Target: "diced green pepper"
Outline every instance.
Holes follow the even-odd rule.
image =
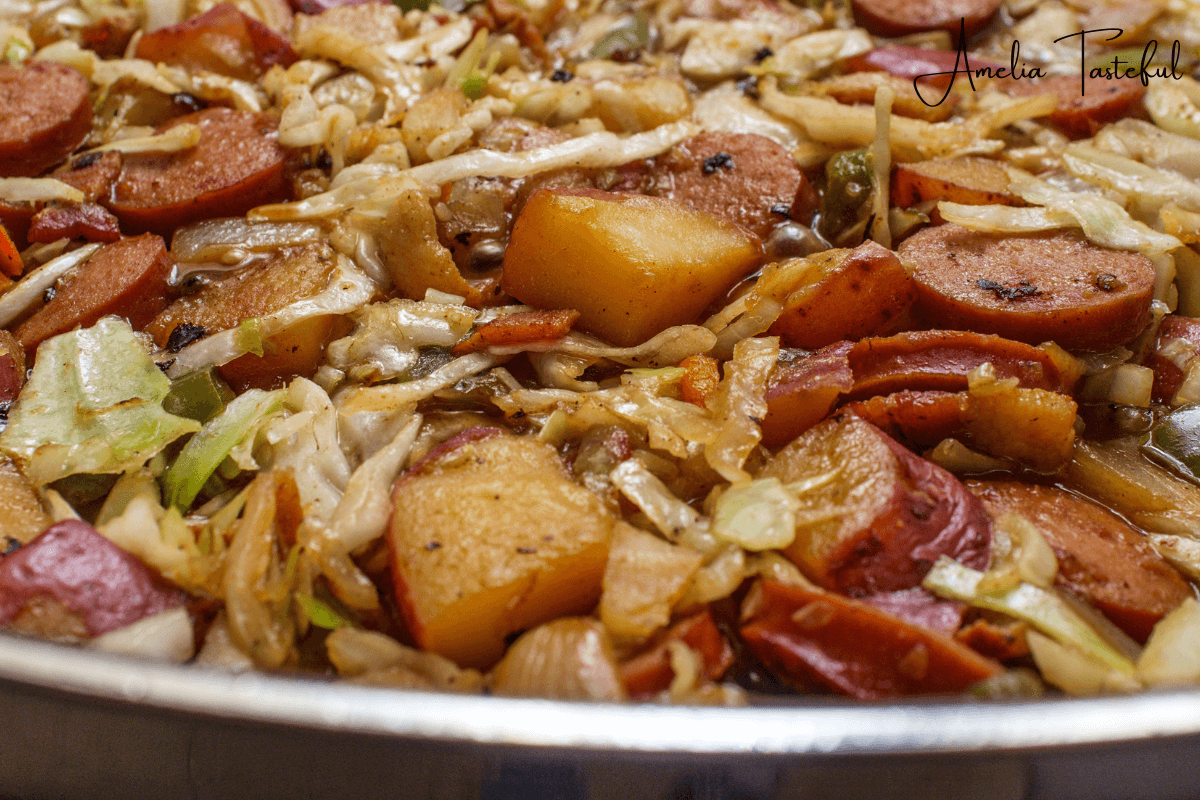
[[[234,399],[235,394],[227,384],[218,376],[213,368],[207,368],[186,375],[172,382],[171,387],[163,403],[164,409],[170,413],[205,423],[220,414],[228,403]]]

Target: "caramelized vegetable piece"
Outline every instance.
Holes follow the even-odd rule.
[[[125,317],[135,329],[141,328],[166,306],[170,289],[168,279],[172,261],[161,238],[151,233],[106,245],[96,252],[53,297],[47,304],[15,329],[15,334],[30,355],[43,340],[81,326],[90,326],[102,317],[110,315]]]
[[[174,119],[159,129],[160,133],[180,124],[191,123],[199,126],[202,135],[198,145],[176,153],[126,155],[120,179],[113,188],[109,207],[129,230],[154,232],[168,236],[179,226],[202,219],[242,215],[259,205],[288,199],[291,191],[286,169],[287,152],[277,143],[277,121],[266,115],[215,107]]]
[[[1001,6],[1000,0],[891,0],[853,0],[851,4],[856,22],[874,35],[884,37],[897,37],[911,34],[941,30],[958,37],[961,28],[968,37],[984,28]]]
[[[0,460],[0,553],[6,552],[13,543],[26,544],[51,525],[52,521],[43,508],[40,499],[30,483],[7,458]]]
[[[26,380],[26,361],[24,349],[16,338],[6,330],[0,330],[0,405],[6,409],[17,397]]]
[[[680,383],[681,399],[703,408],[708,400],[717,390],[720,380],[719,361],[709,356],[701,354],[687,357],[680,362],[679,367],[685,371]]]
[[[80,238],[90,242],[112,243],[121,238],[118,220],[105,207],[93,203],[49,205],[34,215],[26,238],[32,243],[49,243],[63,238],[72,239]]]
[[[1023,201],[1009,193],[1009,177],[1002,165],[990,159],[967,156],[901,164],[896,166],[890,182],[891,201],[894,206],[908,208],[923,202],[943,200],[968,205],[996,204],[1014,206],[1024,205]],[[935,208],[930,217],[935,222],[943,221]]]
[[[1073,591],[1098,609],[1134,639],[1144,643],[1156,622],[1193,593],[1187,584],[1148,543],[1144,536],[1115,514],[1074,494],[1058,488],[1008,481],[968,481],[967,487],[980,498],[994,517],[1009,511],[1020,513],[1036,525],[1060,562],[1056,583]]]
[[[506,636],[557,617],[590,613],[598,600],[614,522],[598,497],[569,480],[553,447],[528,439],[504,435],[465,443],[423,467],[424,473],[400,478],[393,493],[394,512],[387,532],[397,603],[418,645],[467,666],[488,667],[504,653]]]
[[[1093,135],[1104,125],[1130,116],[1139,111],[1146,89],[1139,80],[1107,80],[1091,79],[1081,93],[1080,76],[1058,76],[1033,81],[1015,80],[1002,82],[999,89],[1015,96],[1029,96],[1048,93],[1056,97],[1059,105],[1046,119],[1070,138],[1085,138]]]
[[[18,249],[4,226],[0,223],[0,277],[17,277],[21,275],[24,269],[24,265]],[[0,286],[5,286],[12,281],[0,281]]]
[[[735,656],[731,645],[720,632],[709,610],[706,606],[703,610],[676,623],[651,647],[623,663],[620,668],[621,680],[630,696],[636,700],[645,700],[669,687],[674,675],[670,662],[668,642],[675,640],[681,641],[701,656],[704,675],[710,681],[720,680],[732,664]]]
[[[929,445],[943,438],[927,439],[953,420],[967,420],[963,398],[939,394],[967,389],[969,372],[990,362],[998,379],[1016,378],[1019,387],[1069,393],[1073,387],[1076,377],[1065,373],[1046,350],[996,336],[959,331],[919,331],[832,345],[803,360],[778,369],[766,394],[769,412],[763,423],[764,442],[775,447],[802,433],[824,417],[842,400],[890,396],[863,404],[864,416],[889,431],[904,431],[902,439]],[[897,427],[883,424],[890,417]]]
[[[991,333],[1032,344],[1053,341],[1068,350],[1105,351],[1131,341],[1148,324],[1155,272],[1153,264],[1143,255],[1097,247],[1076,230],[1019,235],[996,235],[971,231],[956,225],[943,225],[918,232],[901,244],[898,255],[912,265],[918,288],[917,310],[931,326]]]
[[[173,333],[182,325],[198,326],[202,336],[236,327],[246,320],[261,317],[317,294],[327,286],[334,269],[334,261],[330,253],[320,245],[305,248],[286,250],[265,262],[260,262],[207,285],[196,294],[180,298],[146,325],[146,330],[160,347],[167,347]],[[321,362],[327,343],[346,331],[336,315],[323,315],[304,320],[263,341],[263,355],[248,353],[220,367],[221,376],[238,392],[246,388],[273,388],[277,382],[299,375],[310,376]]]
[[[968,423],[968,396],[963,392],[927,391],[902,391],[848,404],[844,407],[877,427],[890,437],[917,447],[931,447],[946,438],[959,435]]]
[[[754,654],[784,680],[803,688],[815,685],[862,700],[919,695],[960,693],[975,683],[1001,673],[1002,667],[953,639],[903,621],[866,604],[846,598],[764,580],[747,597],[748,622],[740,629],[743,639]]]
[[[69,67],[46,61],[29,61],[22,63],[0,63],[0,153],[0,177],[37,175],[62,160],[80,144],[90,131],[92,123],[92,107],[88,97],[89,82],[81,73]]]
[[[181,594],[159,586],[151,573],[141,562],[112,543],[81,520],[65,520],[50,527],[28,544],[0,559],[0,625],[9,625],[31,599],[48,596],[81,618],[89,635],[96,636],[182,604]]]
[[[203,13],[177,24],[148,33],[139,40],[135,57],[155,62],[169,64],[192,70],[204,70],[247,81],[258,80],[271,66],[278,64],[285,68],[299,59],[287,39],[257,20],[244,13],[231,3],[223,2]]]
[[[503,289],[526,304],[544,308],[572,308],[580,311],[579,326],[623,347],[642,343],[665,328],[691,322],[762,261],[761,243],[732,223],[659,198],[580,190],[548,189],[535,193],[517,218],[504,260]]]
[[[787,346],[811,349],[818,349],[842,340],[857,339],[895,330],[897,321],[916,298],[915,286],[908,271],[895,254],[874,242],[868,242],[851,250],[840,249],[830,250],[808,257],[809,267],[786,299],[784,310],[770,329],[770,333],[780,335]]]
[[[849,413],[817,425],[779,452],[759,473],[759,478],[774,477],[786,484],[802,484],[795,541],[782,552],[813,581],[826,588],[858,596],[914,588],[941,554],[981,570],[988,562],[991,525],[980,503],[950,473],[915,455],[860,418]]]
[[[794,219],[804,224],[809,222],[816,207],[816,194],[791,155],[783,146],[764,136],[746,133],[708,132],[692,137],[680,143],[658,159],[655,164],[668,172],[664,196],[700,211],[737,223],[764,240],[779,223]],[[657,175],[651,178],[654,187],[661,185],[663,176]]]
[[[503,316],[484,324],[464,340],[454,345],[450,353],[455,356],[464,355],[494,347],[518,346],[532,343],[556,341],[566,335],[579,316],[578,312],[570,310],[520,312]]]

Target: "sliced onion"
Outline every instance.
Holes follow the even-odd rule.
[[[1176,686],[1200,683],[1200,604],[1193,598],[1188,598],[1156,624],[1137,664],[1137,674],[1148,686]]]
[[[602,583],[603,588],[599,608],[600,619],[614,636],[641,641],[669,623],[672,608],[682,595],[702,562],[702,555],[692,550],[674,545],[624,523],[619,523],[613,538]]]
[[[316,225],[305,223],[252,223],[241,217],[206,220],[178,229],[171,240],[172,255],[178,260],[188,262],[219,261],[221,255],[233,248],[251,252],[274,250],[281,247],[317,243],[323,240],[321,229]]]
[[[125,627],[114,630],[92,640],[87,646],[104,651],[183,663],[190,659],[195,652],[193,627],[185,606],[181,606],[145,618]]]
[[[503,695],[570,700],[599,700],[616,701],[625,699],[625,691],[619,676],[611,642],[603,626],[595,620],[579,618],[562,618],[542,625],[520,636],[492,673],[492,687],[495,693]]]

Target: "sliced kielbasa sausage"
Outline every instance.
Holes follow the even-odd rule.
[[[113,314],[127,318],[135,328],[142,328],[167,306],[168,279],[172,261],[161,238],[150,233],[139,237],[124,239],[101,248],[56,292],[51,300],[17,328],[14,333],[28,353],[32,354],[42,341],[80,326],[90,326],[104,316]]]
[[[172,64],[195,70],[205,70],[248,81],[258,80],[275,63],[286,67],[297,61],[298,57],[287,38],[239,10],[234,4],[226,2],[218,4],[205,13],[171,26],[148,33],[138,43],[136,57],[155,62]]]
[[[852,0],[851,4],[856,21],[874,35],[884,37],[896,37],[930,31],[943,30],[957,37],[962,28],[968,37],[985,27],[997,12],[1001,4],[1000,0]]]
[[[1144,642],[1159,619],[1193,594],[1187,584],[1147,542],[1144,537],[1114,513],[1062,489],[1010,481],[977,481],[968,481],[968,487],[993,515],[1016,511],[1035,524],[1057,556],[1059,567],[1056,582],[1083,597],[1134,639]]]
[[[917,313],[935,327],[991,333],[1032,344],[1052,341],[1069,350],[1106,351],[1131,341],[1146,327],[1156,271],[1151,261],[1143,255],[1094,246],[1076,229],[1023,235],[997,235],[971,231],[957,225],[947,224],[918,232],[901,244],[898,254],[912,266],[918,292]]]
[[[739,224],[763,239],[778,225],[790,218],[808,224],[816,205],[816,194],[785,147],[762,135],[739,133],[703,133],[683,141],[659,158],[650,191]]]
[[[1000,87],[1006,93],[1016,96],[1054,95],[1058,102],[1057,109],[1045,118],[1070,138],[1085,138],[1094,135],[1103,125],[1127,117],[1140,111],[1145,88],[1138,80],[1111,80],[1091,79],[1085,86],[1077,76],[1058,76],[1034,81],[1015,80],[1003,82]]]
[[[91,130],[92,109],[88,96],[89,82],[82,74],[71,68],[54,63],[37,61],[17,64],[0,63],[0,176],[34,176],[59,163],[81,143]]]
[[[153,232],[168,236],[179,226],[210,217],[240,216],[256,206],[288,199],[290,190],[286,167],[287,153],[277,140],[277,122],[268,115],[220,108],[211,108],[177,118],[161,128],[160,132],[182,123],[195,123],[201,128],[201,139],[195,147],[172,154],[126,155],[121,175],[113,189],[109,206],[127,230]]]

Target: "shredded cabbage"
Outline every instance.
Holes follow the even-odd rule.
[[[9,415],[7,428],[0,434],[0,449],[14,459],[34,485],[42,485],[66,476],[83,473],[121,473],[141,466],[175,439],[199,429],[199,423],[167,413],[161,406],[171,384],[156,366],[126,321],[107,316],[90,328],[77,330],[49,339],[40,346],[33,372]]]
[[[796,518],[801,506],[794,493],[787,490],[777,478],[771,477],[733,484],[720,495],[713,510],[712,533],[719,539],[737,544],[749,551],[760,551],[785,548],[791,544],[796,534]]]

